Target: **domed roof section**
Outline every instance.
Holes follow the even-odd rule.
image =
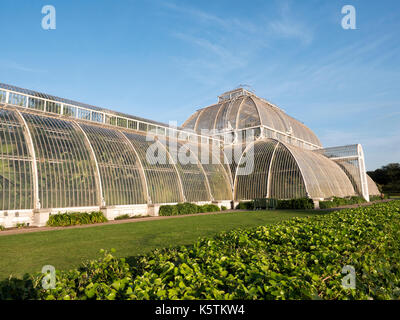
[[[192,130],[200,134],[202,130],[214,130],[218,131],[223,130],[237,130],[259,126],[265,126],[269,128],[295,137],[318,146],[322,146],[320,141],[312,130],[299,121],[288,115],[278,107],[242,88],[225,93],[219,97],[219,103],[199,110],[190,117],[181,127]],[[203,134],[208,134],[204,131]]]

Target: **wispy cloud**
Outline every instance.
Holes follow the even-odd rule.
[[[229,65],[233,68],[246,66],[243,57],[238,57],[230,48],[226,48],[219,44],[213,43],[209,40],[202,38],[183,33],[173,33],[173,36],[177,38],[187,42],[193,45],[205,50],[213,55],[217,58],[220,59],[219,63],[223,62],[223,66]],[[214,66],[214,63],[210,64]]]
[[[0,60],[0,68],[9,69],[11,69],[17,71],[33,73],[43,73],[48,72],[44,70],[27,67],[16,62],[12,61]]]
[[[282,38],[298,39],[302,43],[306,45],[310,44],[313,40],[313,33],[309,26],[305,23],[300,20],[299,17],[294,17],[292,13],[290,4],[286,1],[282,1],[284,2],[280,2],[280,7],[279,14],[278,18],[269,22],[268,27],[268,32],[273,34],[275,37]]]
[[[268,47],[274,40],[285,38],[295,38],[308,45],[312,40],[312,36],[309,30],[297,19],[292,18],[290,10],[283,8],[277,19],[270,21],[269,12],[261,13],[255,18],[249,19],[245,15],[238,17],[221,16],[182,3],[178,5],[173,2],[162,2],[165,13],[174,15],[174,19],[185,22],[189,19],[193,27],[182,30],[171,32],[172,36],[200,49],[198,52],[185,57],[175,57],[175,61],[190,75],[205,84],[212,86],[219,83],[221,86],[221,81],[228,82],[232,77],[228,75],[233,71],[240,72],[243,79],[238,79],[239,83],[253,78],[247,69],[250,63]]]
[[[180,4],[179,6],[172,2],[160,2],[163,6],[171,11],[175,12],[195,20],[197,22],[201,22],[206,24],[220,27],[224,29],[229,30],[235,29],[247,32],[256,32],[258,29],[256,25],[250,22],[243,19],[233,18],[223,18],[211,13],[189,6]]]
[[[313,35],[307,27],[287,18],[283,18],[283,19],[270,22],[269,26],[270,30],[274,33],[275,36],[279,36],[283,38],[295,38],[300,40],[303,44],[307,45],[311,43],[313,39]]]

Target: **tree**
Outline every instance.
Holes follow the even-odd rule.
[[[400,163],[391,163],[387,165],[375,170],[376,171],[372,171],[366,172],[377,184],[382,185],[383,192],[390,193],[400,193]]]

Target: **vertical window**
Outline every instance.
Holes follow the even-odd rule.
[[[117,122],[117,117],[106,115],[106,123],[112,125],[114,125],[115,126]]]
[[[74,117],[75,119],[76,115],[76,107],[71,106],[67,105],[64,105],[63,112],[64,115],[72,117]]]
[[[137,123],[136,121],[128,120],[128,128],[130,129],[137,130]]]
[[[156,130],[156,126],[152,125],[148,125],[148,131],[152,133],[152,134],[156,134],[157,133]]]
[[[49,112],[59,114],[61,114],[61,104],[59,103],[48,101],[47,100],[46,107],[46,111]]]
[[[81,119],[85,120],[89,120],[91,119],[90,115],[90,111],[85,109],[78,108],[78,118]]]
[[[103,114],[96,112],[92,111],[91,120],[93,121],[102,123],[103,121]]]
[[[33,109],[40,110],[44,111],[44,106],[45,102],[44,100],[36,99],[37,98],[32,98],[30,97],[28,101],[28,107]]]
[[[123,118],[117,118],[117,126],[126,128],[127,126],[127,119]]]
[[[145,131],[149,130],[147,128],[147,124],[145,123],[139,122],[139,130],[141,131]]]
[[[6,102],[6,92],[1,90],[0,91],[0,102]]]
[[[27,97],[25,96],[13,93],[10,93],[9,96],[9,103],[17,106],[21,106],[25,107],[26,105]]]
[[[166,131],[165,128],[159,127],[157,127],[157,134],[162,135],[166,136],[164,135],[166,135]]]

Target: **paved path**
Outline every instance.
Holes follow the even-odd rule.
[[[250,210],[227,210],[223,211],[205,213],[171,216],[159,216],[153,217],[133,218],[129,219],[108,221],[109,222],[94,224],[80,225],[64,227],[31,227],[25,228],[0,231],[0,236],[19,234],[39,232],[46,231],[61,230],[65,230],[77,228],[86,228],[99,226],[119,224],[140,222],[145,221],[150,221],[159,220],[180,218],[197,216],[212,215],[231,212],[247,212]],[[360,204],[348,205],[335,208],[323,209],[318,209],[314,211],[327,211],[325,212],[341,210],[348,208],[356,208],[362,206],[368,206],[376,203],[392,201],[391,199],[386,199],[373,202],[366,203]]]

